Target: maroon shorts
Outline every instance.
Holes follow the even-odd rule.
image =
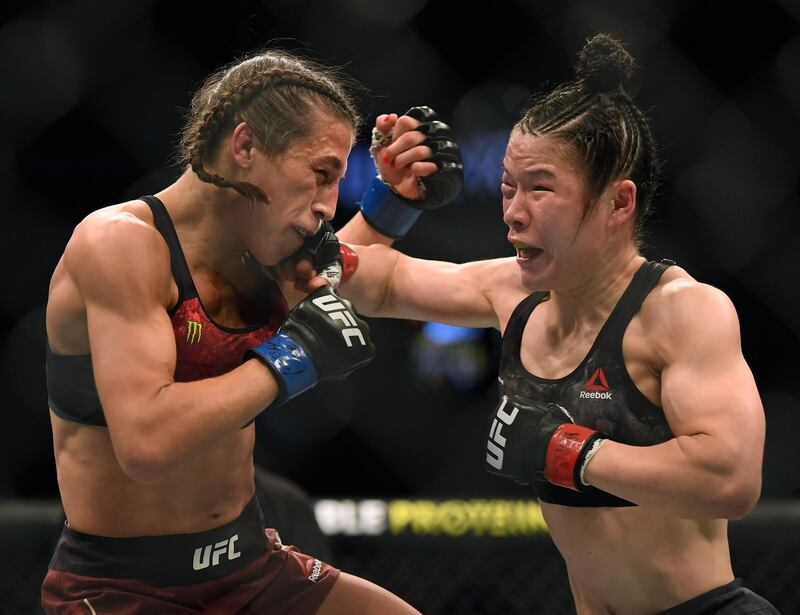
[[[304,615],[316,613],[338,577],[339,570],[281,543],[276,530],[263,528],[263,518],[255,497],[234,522],[202,533],[126,538],[97,537],[77,532],[65,525],[42,587],[42,604],[46,614],[70,615],[153,614],[161,615],[191,613]]]

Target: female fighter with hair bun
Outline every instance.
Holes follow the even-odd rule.
[[[489,418],[485,458],[488,471],[534,487],[553,538],[565,560],[578,614],[776,614],[774,607],[733,577],[727,537],[727,520],[746,516],[760,494],[765,422],[758,391],[741,349],[738,317],[726,294],[696,280],[672,261],[648,262],[640,253],[640,235],[656,194],[660,166],[651,126],[627,89],[635,62],[619,41],[603,33],[588,41],[579,54],[576,79],[538,96],[512,129],[503,163],[502,215],[517,257],[461,264],[416,260],[384,246],[356,247],[361,264],[344,291],[364,314],[429,320],[470,327],[497,327],[503,334],[499,379],[502,400]],[[382,174],[391,170],[383,160],[401,156],[399,144],[391,143],[376,157]]]

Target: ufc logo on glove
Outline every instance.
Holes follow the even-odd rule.
[[[487,443],[487,449],[486,462],[498,470],[501,470],[503,466],[504,450],[506,443],[506,439],[501,433],[502,425],[511,425],[516,417],[519,411],[515,406],[509,414],[505,409],[509,399],[504,397],[496,413],[491,426]]]
[[[325,312],[334,321],[338,320],[343,322],[348,327],[340,331],[348,347],[352,347],[353,344],[350,338],[357,338],[362,346],[366,346],[366,342],[361,331],[358,327],[353,317],[342,302],[335,295],[323,295],[312,300],[313,304]]]
[[[368,324],[360,319],[348,301],[340,298],[329,285],[323,285],[293,308],[276,334],[248,351],[247,357],[253,356],[261,360],[273,373],[280,390],[272,405],[279,405],[313,387],[318,381],[339,380],[370,361],[376,352],[370,337]],[[340,343],[343,337],[345,344]]]

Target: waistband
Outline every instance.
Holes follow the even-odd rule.
[[[737,578],[725,585],[718,587],[680,604],[663,611],[660,615],[696,615],[715,612],[739,592],[743,585],[743,579]]]
[[[220,527],[197,533],[123,538],[101,537],[78,532],[65,524],[49,566],[52,570],[59,570],[96,578],[120,578],[137,580],[159,587],[196,584],[221,578],[236,571],[250,563],[267,550],[263,516],[257,498],[253,497],[237,519]]]

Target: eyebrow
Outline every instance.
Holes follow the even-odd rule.
[[[556,176],[553,172],[547,169],[540,167],[533,167],[528,169],[525,169],[519,174],[528,179],[531,179],[539,177],[543,177],[549,179],[555,180]],[[506,165],[502,165],[503,173],[511,174],[505,166]]]
[[[334,171],[338,171],[342,168],[342,164],[341,160],[337,157],[332,155],[326,155],[319,158],[314,159],[315,163],[330,164]]]

